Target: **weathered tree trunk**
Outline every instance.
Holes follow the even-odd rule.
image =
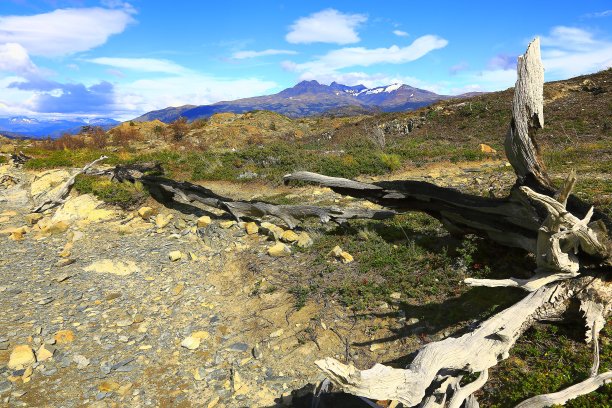
[[[506,154],[517,175],[517,180],[508,198],[494,199],[464,194],[455,190],[415,181],[378,182],[372,184],[302,172],[287,175],[284,179],[315,182],[331,188],[338,193],[366,199],[399,211],[422,211],[440,220],[451,233],[477,233],[503,245],[523,248],[535,254],[538,267],[534,278],[522,280],[513,278],[500,280],[468,279],[468,284],[487,286],[517,286],[531,292],[520,302],[485,321],[475,330],[457,338],[450,338],[424,346],[407,369],[397,369],[377,364],[372,369],[362,371],[329,358],[315,362],[337,386],[346,392],[375,399],[399,401],[408,406],[443,407],[478,406],[473,393],[486,383],[489,369],[507,357],[516,340],[536,321],[560,317],[574,299],[580,301],[588,329],[586,340],[594,343],[594,362],[590,379],[557,393],[534,397],[520,406],[543,406],[550,403],[561,403],[595,389],[611,379],[609,373],[598,375],[598,335],[612,306],[612,287],[598,275],[586,277],[580,275],[585,264],[610,264],[612,249],[607,227],[611,225],[609,218],[570,194],[575,183],[575,174],[571,174],[562,188],[557,192],[545,170],[535,139],[535,131],[544,126],[543,105],[543,69],[540,57],[539,42],[537,37],[518,60],[518,73],[512,111],[513,115],[505,143]],[[463,374],[480,372],[481,376],[474,382],[463,387],[459,384]]]
[[[196,202],[225,211],[230,214],[239,221],[245,217],[257,219],[267,216],[275,217],[283,221],[288,227],[293,228],[299,224],[301,220],[308,218],[318,218],[322,223],[331,221],[342,223],[354,218],[377,219],[391,218],[397,214],[393,211],[383,210],[377,211],[362,209],[344,209],[333,207],[326,208],[307,205],[276,205],[264,202],[254,201],[239,201],[221,196],[202,186],[187,182],[179,182],[156,175],[146,175],[148,171],[154,170],[158,172],[162,169],[155,165],[145,165],[141,164],[133,166],[117,166],[109,172],[118,180],[138,181],[151,191],[156,191],[160,193],[167,199],[175,200],[179,199],[185,202]]]

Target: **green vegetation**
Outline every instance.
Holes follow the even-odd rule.
[[[517,343],[508,359],[502,362],[495,368],[488,391],[479,399],[481,404],[495,408],[513,407],[519,402],[529,397],[562,389],[588,378],[592,360],[592,346],[584,344],[584,329],[579,324],[571,326],[539,325],[529,330]],[[574,408],[593,407],[609,407],[612,400],[612,384],[608,384],[597,391],[570,401],[565,406]],[[601,331],[600,372],[607,370],[612,364],[612,329],[609,324]]]
[[[94,195],[106,203],[117,205],[123,208],[132,209],[142,204],[148,195],[147,191],[144,188],[139,182],[135,183],[125,182],[120,183],[111,181],[107,178],[87,175],[80,175],[76,177],[74,187],[79,193],[84,194],[89,193]]]

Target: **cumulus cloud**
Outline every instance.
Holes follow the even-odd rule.
[[[8,85],[8,88],[18,89],[22,91],[34,91],[33,95],[28,101],[26,105],[32,112],[49,113],[66,113],[75,114],[79,113],[90,114],[93,112],[100,114],[109,113],[115,110],[115,104],[114,87],[110,82],[102,81],[89,87],[81,83],[71,83],[65,84],[40,78],[33,78],[29,80],[14,82]]]
[[[125,120],[145,112],[170,106],[178,106],[186,104],[208,104],[224,100],[229,100],[266,94],[279,86],[276,82],[263,80],[256,78],[243,78],[239,79],[219,77],[200,73],[191,73],[184,75],[159,78],[141,79],[128,83],[117,85],[115,91],[117,95],[116,103],[124,111],[119,114]]]
[[[393,30],[393,34],[400,37],[408,37],[409,35],[410,34],[406,32],[401,30]]]
[[[612,41],[605,39],[597,38],[595,33],[581,28],[561,26],[557,26],[550,31],[549,35],[541,37],[542,53],[543,64],[547,72],[559,78],[589,73],[604,69],[612,66]]]
[[[290,43],[302,43],[307,44],[320,42],[324,43],[347,44],[355,43],[360,41],[357,31],[358,26],[367,21],[367,16],[360,14],[353,14],[343,13],[333,9],[326,9],[298,19],[290,26],[290,30],[285,38]]]
[[[24,47],[16,43],[6,43],[4,44],[0,44],[0,71],[9,72],[23,75],[36,73],[37,68],[31,60],[27,51]]]
[[[413,43],[405,47],[401,47],[394,45],[388,48],[382,48],[370,49],[362,47],[357,47],[343,48],[331,51],[315,60],[299,64],[291,62],[284,62],[283,67],[288,70],[292,71],[309,73],[309,75],[321,75],[336,71],[344,68],[356,66],[369,66],[382,63],[389,64],[401,64],[417,60],[433,50],[445,47],[449,41],[434,35],[426,35],[416,39]]]
[[[500,70],[514,69],[516,66],[518,57],[506,54],[498,54],[490,59],[487,65],[488,69],[493,70],[502,69]]]
[[[246,50],[242,51],[238,51],[232,54],[232,59],[244,59],[261,57],[265,56],[282,55],[294,55],[298,53],[292,50],[272,49],[267,49],[260,51]]]
[[[26,16],[0,16],[0,43],[18,43],[27,50],[30,55],[52,57],[66,55],[91,49],[105,43],[110,36],[124,31],[128,24],[134,22],[132,15],[133,11],[129,9],[108,9],[96,7],[92,8],[82,8],[60,9],[41,14]]]
[[[103,57],[88,59],[87,61],[92,63],[109,66],[116,68],[126,69],[144,72],[159,72],[171,74],[182,74],[187,72],[188,70],[180,65],[168,60],[147,58],[125,58]]]

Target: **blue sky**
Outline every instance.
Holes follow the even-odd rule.
[[[362,83],[369,87],[399,82],[445,94],[506,89],[514,84],[516,58],[534,36],[540,36],[547,80],[563,79],[612,66],[612,4],[608,1],[434,1],[351,1],[321,2],[231,1],[225,2],[132,0],[0,0],[0,117],[20,115],[48,117],[109,117],[128,119],[150,110],[185,104],[201,104],[277,92],[304,79],[314,79],[327,84],[334,81],[351,85]]]

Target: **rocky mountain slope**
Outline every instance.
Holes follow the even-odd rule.
[[[185,109],[185,107],[169,108],[158,111],[150,112],[133,120],[146,121],[154,119],[158,119],[165,122],[174,120],[181,116],[191,120],[208,117],[214,114],[223,112],[242,113],[254,110],[268,110],[292,117],[300,117],[316,115],[331,111],[348,108],[357,108],[374,112],[378,110],[389,112],[415,109],[449,97],[406,85],[402,84],[397,84],[369,89],[362,85],[348,86],[334,82],[329,85],[321,84],[314,80],[301,82],[276,94],[221,102]]]

